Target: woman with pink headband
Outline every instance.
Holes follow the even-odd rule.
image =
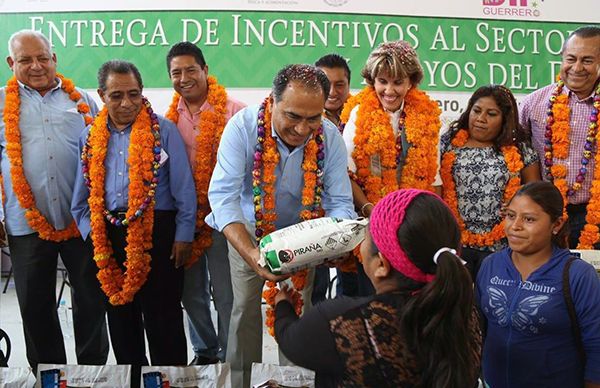
[[[315,306],[300,318],[295,314],[288,289],[284,286],[276,298],[275,334],[281,350],[294,364],[316,371],[316,387],[413,387],[476,387],[480,366],[481,337],[473,303],[473,291],[470,276],[462,261],[455,253],[460,244],[460,232],[456,221],[449,209],[438,196],[428,191],[413,189],[394,191],[379,201],[371,213],[369,232],[361,247],[364,269],[375,287],[376,295],[360,298],[343,298],[328,300]]]

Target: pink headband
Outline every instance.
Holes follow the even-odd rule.
[[[403,221],[407,208],[414,198],[422,194],[435,196],[442,201],[440,197],[431,192],[417,189],[404,189],[392,192],[379,201],[372,211],[370,218],[370,232],[374,242],[377,247],[395,269],[404,275],[418,282],[426,283],[430,282],[435,278],[435,274],[427,274],[420,270],[408,257],[400,245],[397,236],[397,231]]]

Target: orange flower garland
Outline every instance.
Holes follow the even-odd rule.
[[[113,251],[107,233],[105,215],[105,161],[110,133],[107,127],[108,114],[106,106],[97,116],[88,136],[89,154],[88,159],[90,186],[90,195],[88,201],[90,208],[91,235],[94,247],[94,259],[99,269],[98,276],[102,289],[109,298],[109,302],[114,305],[121,305],[131,302],[146,280],[149,272],[151,259],[149,251],[152,247],[152,236],[154,220],[154,201],[150,202],[141,216],[128,224],[125,250],[127,259],[124,264],[127,269],[124,274],[113,256]],[[154,178],[153,174],[154,156],[155,138],[151,130],[152,123],[147,109],[142,108],[132,126],[130,137],[128,164],[129,168],[129,191],[127,218],[132,217],[142,204],[149,193],[146,184]]]
[[[491,231],[484,233],[473,233],[467,229],[458,207],[458,201],[455,183],[453,173],[453,168],[456,157],[455,153],[452,149],[442,155],[441,172],[443,184],[443,198],[457,219],[461,232],[461,241],[463,245],[471,247],[485,247],[493,245],[505,236],[503,220],[494,226]],[[506,204],[512,198],[521,185],[520,173],[524,166],[518,147],[514,145],[500,147],[510,176],[504,190],[503,200]],[[455,135],[451,143],[453,148],[461,148],[465,146],[469,138],[469,134],[467,130],[461,129]]]
[[[3,119],[5,124],[5,135],[7,143],[7,153],[10,163],[10,174],[14,193],[20,205],[25,211],[25,217],[30,227],[39,234],[40,239],[57,242],[80,236],[79,232],[74,221],[65,229],[57,230],[51,225],[43,214],[37,209],[34,196],[26,177],[23,165],[21,135],[19,126],[20,116],[20,107],[19,84],[14,76],[7,81],[5,104]],[[82,115],[86,126],[91,123],[93,119],[89,116],[90,108],[85,102],[81,101],[82,95],[76,90],[72,81],[57,73],[57,77],[61,80],[61,89],[68,94],[70,99],[76,103],[78,112]]]
[[[551,152],[545,151],[545,158],[550,159],[555,158],[564,160],[569,156],[570,137],[570,127],[569,123],[570,113],[570,109],[568,105],[568,97],[565,93],[554,96],[554,101],[551,108],[554,122],[551,126],[552,130],[552,134],[551,138],[552,148]],[[565,207],[563,211],[563,217],[567,219],[566,205],[568,204],[567,195],[569,186],[566,180],[567,172],[567,166],[559,164],[553,164],[550,168],[549,172],[553,183],[558,188],[562,195]],[[574,182],[574,188],[579,189],[581,184]],[[561,86],[556,87],[562,90]],[[558,81],[560,84],[560,77]]]
[[[343,107],[342,111],[340,115],[340,128],[344,128],[349,119],[350,113],[360,102],[365,89],[364,89],[355,95],[350,94]],[[354,255],[351,255],[346,259],[336,263],[336,268],[343,272],[349,272],[356,273],[357,271],[356,260],[355,262],[354,256],[359,256],[359,253],[354,252]],[[351,179],[355,175],[349,172]]]
[[[355,95],[353,97],[351,94],[344,104],[343,109],[340,115],[340,121],[344,124],[348,122],[351,113],[354,108],[361,103],[362,98],[367,89],[365,88]]]
[[[272,135],[271,122],[271,114],[272,102],[270,98],[265,102],[264,117],[263,121],[265,131],[263,147],[262,164],[262,189],[264,193],[262,210],[260,204],[256,206],[261,210],[262,218],[260,226],[265,236],[275,230],[274,222],[277,218],[275,207],[275,187],[276,179],[275,170],[279,162],[279,155],[276,142]],[[319,149],[316,140],[318,130],[313,132],[312,136],[305,146],[302,167],[304,174],[304,187],[302,191],[302,202],[303,208],[300,213],[300,217],[304,220],[323,216],[323,210],[319,209],[315,214],[306,208],[314,204],[315,198],[315,189],[317,185],[317,154]],[[263,291],[262,295],[268,305],[266,312],[266,325],[271,336],[274,336],[274,324],[275,320],[274,303],[275,296],[279,291],[275,282],[266,281],[267,288]],[[294,288],[292,292],[292,299],[296,313],[300,315],[304,304],[300,293],[304,288],[306,284],[307,270],[294,273],[291,278]],[[261,177],[253,176],[253,179],[260,179]],[[259,224],[257,219],[257,229]]]
[[[568,97],[565,93],[557,96],[552,108],[554,118],[554,122],[552,126],[552,148],[554,157],[561,159],[566,159],[569,153],[570,137],[570,124],[569,126],[570,109],[568,105]]]
[[[439,118],[441,112],[436,102],[430,99],[427,94],[413,87],[407,93],[404,106],[406,134],[407,142],[413,146],[408,148],[406,160],[403,167],[400,188],[418,188],[431,190],[438,168],[439,131],[441,127],[441,122]]]
[[[567,165],[554,163],[554,158],[564,161],[568,157],[570,142],[570,112],[568,95],[561,93],[565,83],[558,77],[556,86],[549,101],[549,111],[546,128],[545,143],[545,165],[547,169],[546,178],[554,183],[561,193],[565,206],[563,217],[567,219],[566,205],[568,204],[568,197],[581,189],[588,164],[583,162],[591,160],[592,150],[600,140],[600,134],[598,130],[600,123],[600,85],[598,85],[594,93],[592,113],[589,118],[588,131],[582,159],[582,168],[571,186],[567,181]],[[586,222],[580,236],[577,249],[593,249],[595,244],[600,241],[600,230],[598,226],[600,222],[600,156],[597,150],[594,158],[595,164],[590,192],[590,199],[586,208]]]
[[[207,80],[208,86],[207,102],[212,106],[214,110],[206,110],[201,112],[199,118],[199,132],[196,138],[195,161],[193,172],[197,197],[196,230],[198,232],[192,247],[193,253],[191,259],[184,265],[187,269],[198,260],[202,254],[212,243],[212,229],[205,223],[204,219],[211,211],[207,196],[210,179],[216,163],[216,152],[226,121],[226,111],[227,94],[225,88],[218,84],[216,77],[209,76]],[[175,93],[165,117],[177,124],[179,119],[177,109],[181,96]]]
[[[408,150],[399,183],[397,179],[397,170],[395,138],[388,114],[383,109],[374,89],[369,86],[360,92],[361,99],[357,114],[356,125],[356,134],[354,138],[355,149],[352,156],[356,166],[357,183],[362,187],[369,201],[375,204],[387,194],[400,188],[417,188],[431,190],[438,166],[437,161],[438,134],[441,124],[439,119],[440,111],[436,103],[429,98],[425,93],[415,88],[410,89],[404,99],[405,127],[407,141],[412,145]],[[371,171],[371,157],[379,155],[382,172],[382,176],[373,175]]]
[[[590,200],[586,209],[587,212],[586,217],[586,222],[580,236],[577,249],[594,249],[594,245],[600,241],[600,230],[598,226],[600,223],[600,179],[594,179],[592,182],[592,186],[590,190]],[[595,159],[594,177],[600,177],[600,158],[597,152]]]

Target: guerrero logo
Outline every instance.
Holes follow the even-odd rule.
[[[540,0],[482,0],[483,8],[483,15],[500,16],[537,17],[541,17],[540,4]]]

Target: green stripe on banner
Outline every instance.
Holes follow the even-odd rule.
[[[97,12],[0,14],[0,41],[6,42],[12,32],[25,28],[41,31],[52,40],[59,62],[59,69],[83,88],[96,88],[96,71],[104,61],[118,58],[133,61],[140,69],[147,88],[170,88],[164,57],[170,46],[184,39],[195,41],[203,50],[212,74],[216,75],[221,83],[230,88],[269,88],[275,72],[288,63],[311,63],[325,53],[336,52],[348,59],[353,73],[352,88],[361,88],[360,72],[370,51],[382,41],[404,39],[416,46],[425,72],[422,89],[437,91],[471,91],[486,83],[502,83],[519,93],[527,93],[551,82],[558,71],[560,49],[566,35],[580,25],[571,23],[535,22],[346,14],[279,12],[214,11],[154,11],[150,12]],[[0,71],[0,78],[5,81],[11,74],[9,68],[3,67]]]

